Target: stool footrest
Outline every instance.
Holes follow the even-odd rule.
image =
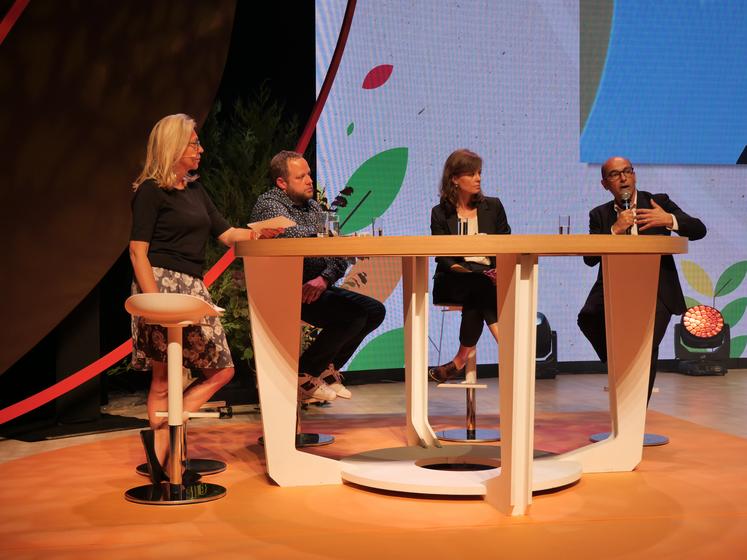
[[[464,389],[483,389],[487,388],[487,384],[473,383],[468,383],[441,383],[437,385],[437,388]]]
[[[211,409],[222,408],[227,406],[227,402],[225,401],[210,401],[205,403],[199,408],[202,409]]]
[[[220,412],[189,412],[187,414],[188,418],[220,418]],[[168,418],[168,412],[159,411],[155,413],[156,417],[163,418]]]

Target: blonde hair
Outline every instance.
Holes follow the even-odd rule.
[[[155,181],[160,188],[169,189],[174,187],[184,177],[177,177],[173,167],[183,154],[190,140],[192,132],[196,127],[196,121],[191,117],[182,113],[166,116],[158,121],[151,131],[148,142],[144,167],[137,179],[131,184],[134,191],[145,181],[151,179]],[[185,179],[189,182],[197,179],[198,175],[190,175]]]

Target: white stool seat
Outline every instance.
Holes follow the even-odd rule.
[[[166,326],[185,326],[198,323],[206,316],[222,316],[224,309],[213,305],[198,297],[186,294],[174,293],[141,293],[129,297],[125,303],[125,308],[130,314],[144,318],[147,322]]]

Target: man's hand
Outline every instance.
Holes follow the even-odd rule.
[[[612,233],[619,235],[623,234],[636,223],[636,211],[635,207],[630,209],[619,212],[617,220],[612,227]]]
[[[651,202],[653,209],[638,209],[637,216],[638,230],[641,231],[655,227],[664,227],[671,228],[673,224],[672,214],[667,213],[652,197]]]
[[[460,264],[454,264],[450,266],[450,270],[461,273],[470,273],[471,271],[467,268],[463,266]]]
[[[483,271],[483,274],[487,276],[491,281],[494,286],[496,285],[496,270],[497,269],[494,268]]]
[[[321,276],[316,277],[303,284],[302,289],[302,303],[314,303],[328,287],[328,283],[326,279]]]

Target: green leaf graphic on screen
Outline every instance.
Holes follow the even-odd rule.
[[[350,136],[354,130],[354,124],[352,121],[348,126],[346,131],[348,136]]]
[[[725,323],[727,323],[731,330],[741,320],[747,307],[747,297],[741,297],[729,303],[722,309],[722,313]]]
[[[682,267],[685,277],[692,288],[699,293],[710,298],[714,296],[713,282],[705,270],[693,261],[683,260],[682,263]]]
[[[381,152],[367,160],[357,169],[345,184],[354,188],[354,192],[348,199],[347,207],[338,210],[342,234],[350,233],[370,227],[372,218],[382,216],[393,202],[399,192],[406,172],[408,160],[408,148],[400,147]]]
[[[747,335],[741,335],[736,337],[732,337],[731,339],[730,358],[739,358],[744,351],[747,344]]]
[[[688,296],[685,296],[685,303],[687,308],[696,307],[694,306],[702,305],[700,302]]]
[[[740,261],[728,267],[722,274],[718,280],[715,290],[715,296],[722,296],[730,293],[740,286],[747,273],[747,261]]]
[[[404,367],[404,328],[397,328],[382,334],[370,341],[355,357],[348,368],[349,371],[354,371],[376,369],[387,369],[400,368]]]

